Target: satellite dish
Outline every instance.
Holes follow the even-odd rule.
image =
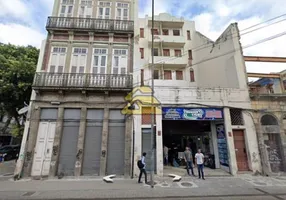
[[[24,107],[18,111],[19,116],[20,115],[24,114],[28,111],[29,107],[27,106],[28,107]]]

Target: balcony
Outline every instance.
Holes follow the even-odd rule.
[[[181,67],[186,66],[188,63],[188,59],[187,61],[186,57],[175,57],[169,56],[171,57],[165,56],[154,56],[154,64],[157,65],[164,64],[166,66],[171,65],[169,66],[173,66],[175,65]],[[152,64],[152,60],[150,58],[149,63]]]
[[[91,18],[84,18],[64,17],[48,17],[46,28],[48,31],[51,30],[78,30],[82,31],[87,30],[85,31],[104,32],[121,32],[134,34],[134,21],[124,20],[103,19]]]
[[[154,35],[154,43],[161,43],[161,41],[163,45],[167,47],[179,47],[183,48],[186,42],[186,40],[184,36],[180,36],[166,35]],[[152,43],[152,36],[150,33],[149,41],[149,45],[153,44]]]
[[[89,74],[87,73],[83,74],[75,73],[77,74],[71,73],[47,73],[36,73],[34,78],[33,89],[38,90],[92,90],[123,91],[131,91],[133,87],[133,82],[132,75],[126,75],[104,74]]]

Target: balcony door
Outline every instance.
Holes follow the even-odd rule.
[[[85,48],[73,48],[72,62],[71,65],[69,83],[72,86],[79,86],[84,84],[84,74],[86,71],[86,67],[87,49]]]
[[[102,86],[106,84],[107,76],[106,78],[107,69],[107,65],[108,49],[102,48],[100,49],[94,49],[93,56],[93,63],[91,71],[93,75],[91,77],[90,81],[93,86],[98,86],[98,85]]]
[[[71,19],[68,18],[73,17],[74,5],[74,0],[61,0],[61,4],[59,8],[59,17],[61,17],[60,19],[55,22],[57,27],[69,27],[71,22]]]
[[[48,67],[48,71],[49,73],[45,75],[44,82],[45,80],[46,84],[53,85],[58,85],[62,83],[63,79],[63,75],[66,57],[66,48],[60,47],[53,47],[52,50]]]
[[[112,73],[115,74],[126,74],[127,72],[127,68],[128,54],[128,50],[126,49],[114,49],[113,52]]]
[[[129,20],[129,4],[127,3],[117,3],[116,14],[116,19],[119,21],[116,21],[115,25],[115,29],[118,30],[124,30],[128,29],[128,24],[127,20]]]
[[[92,12],[93,4],[92,0],[81,0],[78,11],[78,15],[80,19],[79,20],[79,28],[88,28],[90,27],[92,22],[91,23]]]

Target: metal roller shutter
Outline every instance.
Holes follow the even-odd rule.
[[[110,110],[109,121],[109,128],[107,150],[108,148],[107,155],[107,174],[109,174],[124,175],[125,161],[125,116],[121,114],[121,110]]]
[[[79,109],[65,109],[64,115],[63,132],[61,141],[60,152],[59,164],[58,173],[64,173],[65,176],[74,176],[74,172],[76,159],[77,149],[78,137],[79,133],[80,121],[81,110]]]
[[[151,129],[149,128],[143,128],[142,131],[142,153],[145,152],[147,153],[145,160],[146,166],[146,171],[150,172],[151,170]],[[154,171],[156,174],[156,151],[154,151]],[[154,133],[154,144],[156,148],[156,137]]]
[[[94,175],[99,176],[100,168],[101,143],[102,141],[102,130],[103,126],[104,110],[102,109],[88,109],[87,114],[87,123],[85,139],[84,153],[83,162],[82,174],[85,175]]]

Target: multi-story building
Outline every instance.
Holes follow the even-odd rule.
[[[37,70],[34,81],[30,108],[26,131],[29,131],[24,167],[24,174],[35,177],[50,176],[63,176],[98,175],[113,174],[129,176],[131,167],[131,133],[132,120],[120,112],[125,105],[125,96],[133,89],[132,73],[133,69],[134,27],[138,13],[138,0],[55,0],[52,15],[48,18],[46,26],[47,32],[47,37],[42,46]]]
[[[252,113],[253,118],[255,122],[256,132],[259,144],[259,147],[261,156],[263,173],[266,175],[274,175],[281,174],[286,172],[286,139],[285,135],[286,129],[286,89],[285,85],[286,81],[286,71],[280,73],[264,74],[254,74],[253,76],[260,77],[258,80],[249,84],[250,94],[253,112]],[[282,58],[276,58],[259,57],[260,59],[269,60],[265,62],[268,62],[274,61]],[[283,58],[283,59],[286,64],[286,58]]]
[[[154,31],[154,91],[156,99],[154,103],[159,106],[155,111],[163,113],[156,113],[154,145],[155,149],[155,174],[164,175],[163,159],[163,146],[167,146],[169,150],[169,160],[175,158],[177,162],[182,161],[181,157],[186,146],[190,146],[194,154],[200,147],[205,154],[215,155],[215,168],[220,168],[234,175],[239,171],[261,171],[260,158],[254,124],[250,115],[251,105],[248,89],[245,64],[242,52],[237,24],[231,24],[215,42],[196,31],[194,22],[171,16],[164,13],[154,17],[154,30],[152,30],[152,17],[139,18],[137,41],[135,45],[135,51],[134,86],[151,86],[151,75],[152,53],[151,49],[152,41],[152,31]],[[135,133],[134,144],[134,160],[138,159],[143,151],[147,152],[147,157],[150,158],[151,141],[151,119],[150,99],[145,98],[146,91],[140,94],[134,93],[135,100],[140,98],[150,102],[140,103],[141,114],[134,115],[134,129]],[[150,170],[151,161],[147,158],[147,171]],[[135,165],[135,175],[139,175]]]

